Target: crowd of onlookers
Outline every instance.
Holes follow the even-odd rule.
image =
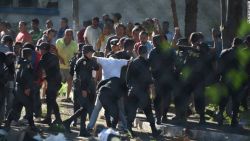
[[[221,31],[217,29],[212,30],[212,44],[206,44],[202,32],[193,32],[188,38],[181,38],[180,27],[175,27],[174,32],[169,31],[169,21],[162,22],[154,18],[148,18],[139,23],[130,22],[126,24],[121,23],[121,13],[114,13],[111,18],[107,13],[103,15],[101,19],[94,17],[89,21],[84,21],[82,27],[77,33],[78,38],[74,39],[74,30],[69,27],[67,18],[61,18],[59,30],[53,28],[53,20],[46,20],[46,30],[41,30],[41,24],[38,18],[32,19],[30,31],[27,27],[29,23],[20,20],[18,25],[19,31],[16,35],[9,23],[4,21],[0,21],[0,37],[1,41],[0,50],[1,73],[0,88],[0,118],[1,122],[5,121],[5,127],[8,131],[12,120],[18,121],[23,106],[26,110],[26,114],[23,118],[28,120],[31,129],[38,131],[34,124],[33,117],[40,119],[42,114],[41,105],[41,99],[46,99],[47,109],[47,115],[41,123],[52,125],[62,123],[69,132],[71,123],[76,126],[78,117],[81,117],[81,123],[80,136],[90,136],[101,108],[105,108],[105,117],[108,127],[117,128],[118,120],[122,129],[133,136],[132,125],[138,108],[144,111],[150,124],[153,136],[157,137],[161,132],[155,128],[155,119],[157,124],[168,122],[167,114],[172,100],[175,105],[176,116],[172,119],[181,122],[185,122],[187,117],[191,112],[189,104],[194,103],[196,112],[200,115],[200,124],[206,124],[205,111],[207,100],[205,93],[207,87],[218,86],[218,124],[223,125],[223,116],[229,97],[232,97],[232,126],[238,126],[238,117],[240,104],[247,110],[247,99],[249,87],[248,81],[250,64],[249,55],[250,36],[247,36],[245,40],[235,37],[230,47],[222,47]],[[66,97],[62,102],[73,102],[75,114],[65,121],[61,119],[59,107],[56,100],[62,82],[67,84]],[[86,127],[85,123],[87,113],[91,120]],[[151,102],[153,102],[155,113],[154,118],[152,111]],[[69,96],[73,90],[73,101]],[[50,117],[55,113],[55,121]]]

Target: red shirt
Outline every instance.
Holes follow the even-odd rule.
[[[134,49],[137,55],[139,55],[138,51],[140,46],[142,45],[141,42],[137,42],[134,46]]]
[[[84,33],[86,28],[82,28],[78,33],[77,35],[78,39],[78,43],[85,43],[84,38]]]
[[[17,36],[16,37],[16,42],[26,43],[27,42],[32,43],[32,39],[31,35],[27,32],[19,32]]]

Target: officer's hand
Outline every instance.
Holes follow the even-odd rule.
[[[87,91],[82,91],[82,95],[83,97],[87,97]]]
[[[31,95],[30,94],[30,89],[25,89],[24,94],[27,96]]]

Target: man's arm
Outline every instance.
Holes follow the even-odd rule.
[[[88,34],[89,30],[88,32],[89,28],[90,27],[87,27],[84,33],[84,37],[83,35],[85,43],[85,44],[89,44],[88,37],[87,39]]]

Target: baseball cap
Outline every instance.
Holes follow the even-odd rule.
[[[82,49],[82,52],[85,54],[91,52],[93,52],[94,54],[95,50],[94,51],[93,46],[89,45],[84,45]]]

